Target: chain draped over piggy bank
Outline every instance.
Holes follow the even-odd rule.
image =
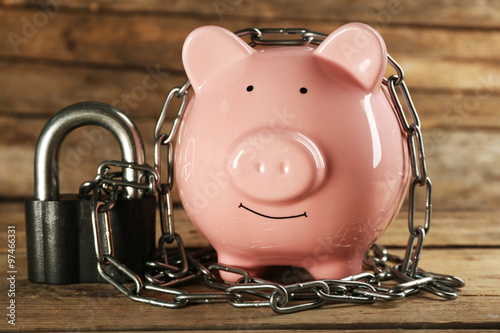
[[[334,30],[318,47],[311,45],[252,48],[236,35],[220,27],[208,26],[198,28],[189,35],[184,45],[182,57],[185,70],[194,92],[179,128],[175,153],[175,175],[182,202],[189,217],[216,250],[219,263],[245,269],[253,276],[260,276],[268,266],[295,266],[305,268],[315,279],[340,278],[361,272],[364,254],[389,225],[399,210],[409,183],[411,166],[405,137],[383,81],[387,58],[385,43],[375,30],[365,24],[351,23]],[[237,275],[222,272],[224,280],[235,280]]]

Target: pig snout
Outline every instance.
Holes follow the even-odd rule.
[[[228,153],[227,167],[232,183],[241,194],[252,200],[273,203],[284,203],[302,199],[319,187],[324,180],[326,172],[325,161],[317,146],[309,139],[300,133],[287,131],[281,131],[265,128],[239,139]]]

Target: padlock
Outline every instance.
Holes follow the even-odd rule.
[[[94,282],[105,281],[99,276],[93,235],[91,199],[75,194],[59,194],[59,174],[57,161],[60,145],[66,135],[74,129],[85,125],[98,125],[110,131],[119,141],[123,161],[138,164],[144,164],[145,157],[142,139],[134,123],[123,113],[113,106],[96,102],[85,102],[72,105],[63,109],[50,119],[41,132],[36,148],[34,172],[35,192],[33,198],[28,198],[25,203],[28,274],[29,281],[40,283],[59,284]],[[146,261],[155,258],[155,218],[156,204],[154,195],[145,195],[137,189],[130,187],[124,187],[110,212],[114,251],[114,257],[141,276],[146,268]],[[124,181],[137,182],[140,176],[139,171],[124,167],[123,172]]]

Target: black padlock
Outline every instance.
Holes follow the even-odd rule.
[[[30,281],[39,283],[62,284],[104,281],[97,272],[97,260],[94,244],[90,198],[81,197],[77,194],[59,195],[58,155],[60,144],[66,135],[75,128],[88,125],[98,125],[110,131],[118,140],[122,154],[122,161],[138,164],[144,164],[145,157],[142,139],[135,125],[126,115],[116,108],[106,104],[95,102],[85,102],[69,106],[61,110],[46,124],[41,133],[37,144],[35,158],[35,193],[33,198],[28,198],[25,203],[28,270],[28,277]],[[156,204],[154,195],[145,196],[136,188],[126,187],[121,192],[110,214],[114,246],[114,257],[141,276],[146,268],[146,261],[155,258],[155,220]],[[137,182],[140,176],[139,171],[124,167],[123,172],[124,181]]]

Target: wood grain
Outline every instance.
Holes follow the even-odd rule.
[[[443,212],[434,212],[430,231],[424,244],[429,247],[496,247],[500,246],[500,227],[495,211],[460,211],[454,212],[447,211]],[[22,202],[0,202],[0,214],[3,220],[3,224],[16,226],[17,234],[18,250],[21,254],[26,252],[24,205]],[[176,225],[176,230],[183,238],[184,244],[189,248],[208,247],[208,242],[191,222],[182,208],[178,206],[173,213]],[[405,248],[408,239],[407,212],[404,207],[391,225],[378,241],[379,244],[392,248]],[[416,218],[417,224],[423,224],[423,213],[417,213]],[[0,239],[6,239],[7,232],[5,228],[0,231]],[[160,237],[161,233],[158,215],[156,235]],[[0,246],[0,252],[6,252],[6,243],[2,242]]]
[[[99,68],[72,66],[63,66],[56,64],[0,61],[1,80],[6,83],[5,88],[0,94],[0,113],[21,117],[42,117],[46,119],[65,106],[82,101],[93,100],[115,105],[134,119],[145,117],[156,118],[159,114],[169,90],[173,87],[182,84],[186,78],[184,74],[175,74],[161,65],[136,69],[127,69]],[[405,68],[409,67],[406,73],[414,102],[421,118],[423,129],[436,128],[460,129],[465,128],[500,128],[500,115],[496,107],[500,102],[500,97],[497,93],[500,80],[485,69],[470,68],[470,75],[456,78],[459,82],[468,81],[467,85],[450,90],[445,87],[445,80],[450,78],[444,74],[434,73],[432,62],[427,63],[429,69],[424,69],[425,65],[421,63],[414,69],[411,64],[404,62]],[[448,70],[455,72],[451,65]],[[174,116],[169,114],[170,120]]]
[[[34,8],[13,10],[8,8],[0,11],[0,18],[3,23],[0,27],[0,32],[8,38],[0,46],[0,56],[70,62],[82,64],[105,64],[111,66],[129,66],[142,67],[159,64],[170,71],[182,71],[182,66],[180,56],[183,43],[188,34],[197,27],[210,24],[222,26],[227,29],[234,31],[250,27],[294,27],[301,26],[328,34],[345,22],[328,22],[311,19],[292,19],[280,18],[271,20],[264,17],[231,17],[221,22],[217,18],[189,16],[171,16],[147,15],[147,19],[139,15],[118,15],[109,11],[94,13],[62,11],[35,26],[38,11]],[[500,32],[496,30],[484,31],[469,29],[450,29],[434,27],[423,27],[375,25],[386,42],[388,52],[397,59],[403,56],[416,59],[424,58],[436,61],[449,60],[459,62],[461,66],[467,66],[468,62],[494,64],[500,49]],[[454,81],[450,80],[449,85],[453,86]],[[32,32],[29,28],[32,23]]]
[[[478,0],[471,1],[463,0],[450,2],[436,0],[423,2],[417,2],[405,0],[390,1],[380,0],[373,1],[367,0],[361,0],[354,3],[348,0],[334,1],[323,0],[315,1],[314,5],[298,0],[287,1],[283,0],[266,1],[262,0],[211,1],[199,2],[193,0],[169,2],[167,6],[163,1],[157,0],[139,4],[133,0],[120,1],[102,0],[89,2],[81,0],[65,2],[65,7],[77,10],[96,12],[143,13],[153,13],[157,15],[176,15],[212,17],[223,22],[231,17],[262,18],[273,20],[282,18],[307,19],[326,21],[359,21],[368,22],[374,25],[405,25],[428,26],[490,28],[499,27],[500,21],[498,6],[495,2],[486,2]],[[29,6],[36,8],[40,8],[36,0],[1,0],[4,6],[20,7]]]
[[[495,209],[500,201],[500,176],[498,166],[500,162],[500,155],[497,148],[500,144],[500,134],[495,130],[459,129],[444,129],[437,128],[423,131],[429,174],[433,182],[433,202],[435,210],[464,210]],[[22,198],[33,194],[33,176],[34,154],[38,134],[46,121],[38,118],[21,118],[0,116],[0,131],[4,140],[0,143],[0,156],[4,156],[0,161],[0,196]],[[97,166],[105,159],[121,159],[116,139],[98,127],[85,127],[70,134],[62,144],[60,156],[61,193],[75,193],[82,182],[95,178]],[[151,132],[156,123],[155,119],[139,117],[134,119],[143,136],[146,152],[146,162],[153,163],[153,136]],[[419,198],[423,195],[423,191],[417,191]],[[423,209],[423,205],[419,204],[416,209]],[[179,202],[177,193],[174,201]],[[170,128],[167,122],[165,129]]]
[[[497,164],[500,157],[495,148],[498,138],[496,131],[500,126],[500,114],[496,107],[500,101],[500,68],[496,60],[500,36],[498,30],[469,29],[468,22],[452,29],[445,22],[449,14],[459,18],[458,10],[466,5],[460,1],[449,7],[436,2],[423,6],[408,2],[379,2],[368,5],[364,2],[340,10],[340,5],[322,1],[304,11],[301,2],[286,8],[291,12],[278,15],[276,9],[282,7],[281,2],[242,2],[232,11],[226,11],[223,22],[214,10],[215,1],[200,4],[190,1],[164,6],[154,1],[140,8],[132,1],[119,4],[107,1],[93,2],[92,6],[79,0],[62,7],[32,34],[27,41],[14,47],[10,42],[0,43],[0,69],[4,88],[0,93],[0,124],[3,133],[0,148],[3,158],[0,164],[5,171],[0,178],[0,195],[20,198],[32,192],[32,157],[36,134],[48,117],[66,105],[86,100],[98,100],[118,106],[142,125],[147,148],[151,146],[148,136],[169,89],[184,82],[180,54],[184,39],[191,30],[202,24],[220,24],[231,30],[252,26],[306,26],[319,31],[330,31],[346,21],[370,13],[373,18],[399,3],[401,12],[391,17],[391,22],[374,22],[386,41],[390,52],[402,64],[423,124],[429,167],[436,190],[434,196],[436,209],[490,209],[496,207],[499,198]],[[100,147],[89,146],[91,151],[84,159],[71,153],[89,143],[80,134],[65,148],[68,164],[77,165],[80,174],[67,172],[69,179],[63,183],[63,190],[74,191],[81,181],[92,176],[96,165],[105,158],[115,158],[116,148],[108,138]],[[27,34],[29,21],[41,16],[41,8],[33,1],[7,1],[0,12],[2,34]],[[470,2],[467,14],[474,23],[479,16],[485,22],[495,15],[489,6]],[[422,15],[424,8],[438,8],[444,23],[431,25],[432,17],[420,18],[428,23],[415,23],[410,17]],[[335,13],[329,18],[318,19],[320,10]],[[406,24],[396,23],[405,16]],[[252,15],[253,10],[264,14],[257,16]]]
[[[17,271],[16,280],[18,321],[16,326],[7,329],[17,331],[44,330],[132,330],[198,330],[217,329],[232,330],[251,329],[257,331],[280,329],[292,330],[301,329],[329,330],[333,329],[366,330],[373,328],[390,330],[399,329],[449,329],[469,329],[484,328],[494,329],[500,327],[498,313],[500,294],[498,259],[498,232],[495,228],[497,212],[459,212],[437,213],[428,245],[422,256],[420,266],[426,270],[456,275],[464,279],[466,284],[456,301],[443,301],[425,294],[394,302],[380,301],[373,305],[354,305],[330,304],[311,312],[280,316],[267,309],[235,309],[226,304],[194,305],[178,310],[162,309],[134,303],[106,284],[85,284],[61,286],[40,285],[27,282],[26,261],[23,242],[24,230],[21,214],[22,204],[13,202],[0,204],[0,213],[2,217],[0,238],[6,239],[6,225],[16,225],[16,259]],[[406,228],[404,217],[400,216],[380,241],[400,245],[404,243]],[[176,211],[178,231],[193,245],[202,245],[185,232],[192,227],[186,227],[186,218],[182,211]],[[199,284],[181,288],[192,292],[209,293],[209,289]],[[267,276],[279,281],[286,268],[270,270]],[[394,248],[390,251],[402,256],[403,248]],[[6,271],[6,261],[1,260],[0,270]],[[3,245],[0,249],[0,256],[6,256],[6,249]],[[7,281],[2,279],[0,289],[5,290]]]
[[[379,301],[372,305],[358,305],[330,304],[309,312],[278,316],[268,309],[236,309],[227,304],[192,305],[178,310],[163,309],[133,302],[106,284],[87,284],[56,286],[34,284],[27,282],[21,266],[17,276],[16,285],[19,295],[17,307],[18,319],[15,329],[20,331],[33,330],[52,330],[56,328],[64,331],[82,329],[99,331],[104,330],[157,330],[161,329],[178,330],[189,328],[194,330],[221,329],[227,330],[250,329],[348,329],[366,329],[376,327],[380,329],[432,329],[499,328],[500,322],[498,310],[500,306],[499,283],[497,277],[500,272],[495,264],[488,273],[483,270],[494,262],[500,253],[498,249],[466,250],[452,250],[440,249],[426,251],[427,256],[432,258],[432,265],[426,260],[421,264],[448,273],[461,273],[468,284],[461,292],[459,298],[453,301],[443,301],[424,294],[393,302]],[[183,287],[193,292],[211,292],[200,286]],[[19,255],[19,265],[23,265],[25,258]],[[6,281],[1,281],[1,289],[5,288]]]
[[[0,61],[1,81],[7,83],[0,96],[2,100],[0,111],[9,115],[23,117],[42,117],[47,120],[51,116],[64,107],[81,101],[100,101],[116,106],[133,118],[148,117],[159,117],[165,98],[172,87],[182,84],[186,79],[185,75],[176,75],[159,66],[145,66],[140,69],[129,69],[97,68],[73,66],[64,66],[53,64],[30,62],[14,62]]]

